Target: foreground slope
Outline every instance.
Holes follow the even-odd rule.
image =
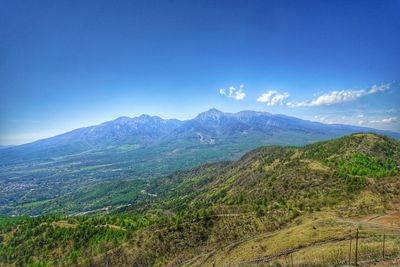
[[[344,265],[347,261],[348,240],[354,236],[356,227],[360,227],[360,249],[359,260],[369,265],[374,260],[381,260],[381,234],[386,233],[386,261],[400,257],[400,206],[400,179],[398,167],[400,163],[400,144],[397,140],[374,134],[354,134],[335,140],[312,144],[303,148],[289,147],[264,147],[251,151],[236,162],[226,162],[204,165],[189,171],[183,171],[150,182],[133,205],[110,212],[105,211],[92,216],[81,216],[65,218],[56,216],[46,217],[3,219],[1,236],[0,261],[4,264],[46,263],[53,265],[112,266],[187,265],[191,266],[224,265],[240,266],[278,264],[287,265],[288,255],[292,255],[294,265],[311,266]],[[351,258],[354,262],[354,253]]]

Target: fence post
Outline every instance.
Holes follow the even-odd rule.
[[[293,263],[293,258],[292,253],[290,254],[291,258],[291,263],[292,267],[294,266]]]
[[[349,258],[348,263],[350,267],[351,265],[351,256],[352,242],[352,236],[350,236],[350,240],[349,253]]]
[[[356,238],[355,253],[355,266],[358,266],[358,243],[359,231],[357,227]]]
[[[382,253],[382,257],[385,258],[385,233],[383,236],[383,242]]]

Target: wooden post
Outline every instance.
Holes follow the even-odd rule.
[[[355,253],[355,266],[358,266],[358,241],[359,231],[357,227],[356,238]]]
[[[349,256],[348,265],[351,266],[351,256],[352,242],[352,236],[350,239],[349,252]]]
[[[291,252],[290,257],[291,255],[291,266],[293,267],[294,266],[293,263],[293,257]]]
[[[382,257],[385,258],[385,233],[383,236],[383,242],[382,253]]]

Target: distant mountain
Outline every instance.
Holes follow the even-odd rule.
[[[164,120],[157,116],[142,115],[134,118],[122,117],[97,125],[78,129],[53,137],[41,140],[31,143],[13,147],[6,151],[8,157],[18,160],[12,153],[16,153],[17,158],[20,154],[25,160],[30,160],[42,157],[48,158],[50,157],[67,155],[95,149],[105,149],[109,147],[127,144],[132,144],[139,147],[148,145],[158,140],[169,133],[183,123],[176,119]]]
[[[269,136],[285,133],[318,134],[332,137],[335,136],[340,136],[355,132],[373,132],[382,133],[399,138],[400,133],[396,133],[387,131],[383,131],[370,128],[336,124],[326,124],[304,120],[283,115],[274,115],[267,112],[243,111],[236,113],[224,113],[216,109],[210,109],[210,110],[199,114],[196,118],[183,122],[183,124],[171,133],[172,136],[193,134],[193,133],[211,138],[227,137],[238,134],[248,134],[253,132],[257,132]]]
[[[190,120],[184,121],[173,119],[165,120],[157,116],[142,115],[134,118],[120,117],[114,120],[97,125],[78,129],[53,137],[22,145],[10,147],[2,153],[7,155],[0,155],[2,162],[7,162],[6,157],[14,158],[13,153],[23,152],[25,159],[29,160],[26,153],[33,159],[39,156],[50,157],[67,155],[84,151],[96,149],[105,149],[126,144],[141,147],[147,147],[164,141],[179,140],[185,137],[196,144],[214,144],[218,142],[228,142],[235,136],[241,135],[245,136],[253,134],[263,135],[266,143],[273,143],[268,141],[268,137],[284,134],[297,135],[309,135],[306,138],[294,141],[286,140],[282,144],[295,145],[302,145],[313,141],[326,139],[340,136],[356,132],[372,132],[385,134],[400,139],[400,133],[378,130],[370,128],[336,124],[324,124],[300,119],[283,115],[274,115],[266,112],[244,111],[236,113],[225,113],[215,109],[211,109]]]
[[[276,115],[265,112],[243,111],[236,113],[225,113],[212,108],[187,121],[165,120],[156,116],[143,115],[133,118],[123,117],[94,126],[77,129],[67,133],[28,144],[0,149],[0,194],[3,196],[0,201],[0,213],[20,213],[39,214],[52,209],[52,203],[79,190],[94,194],[92,199],[96,199],[99,184],[118,181],[134,180],[139,184],[160,176],[210,162],[237,159],[249,150],[266,145],[279,145],[302,146],[313,142],[326,140],[357,132],[372,132],[400,138],[399,133],[346,125],[330,125],[300,119],[283,115]],[[82,206],[71,207],[70,212],[101,207],[108,199],[104,201],[81,200]],[[130,192],[130,195],[118,201],[122,203],[137,198],[137,193]]]

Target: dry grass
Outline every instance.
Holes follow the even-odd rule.
[[[331,169],[327,166],[322,164],[321,162],[313,160],[303,160],[303,162],[307,163],[309,168],[312,170],[322,172],[329,172]]]
[[[361,192],[356,199],[342,204],[338,206],[338,210],[342,210],[342,216],[360,216],[370,214],[382,214],[386,209],[382,197],[367,190]]]
[[[66,228],[76,228],[77,226],[76,224],[72,224],[67,222],[68,221],[62,220],[53,222],[52,221],[52,225],[57,227]]]
[[[386,256],[392,258],[400,257],[400,230],[392,229],[388,232],[383,223],[382,228],[377,225],[364,224],[363,217],[357,221],[347,221],[337,218],[334,213],[326,212],[319,212],[311,216],[303,217],[298,221],[298,225],[293,225],[283,230],[264,234],[250,238],[241,242],[237,242],[233,245],[220,248],[210,253],[198,256],[196,260],[190,262],[190,266],[212,266],[212,264],[219,266],[290,266],[292,257],[294,266],[338,266],[347,264],[349,256],[348,254],[350,236],[355,236],[355,231],[357,227],[361,227],[359,243],[359,261],[369,262],[381,258],[382,252],[382,233],[386,233],[385,252]],[[288,251],[295,250],[290,257],[290,253],[274,258],[269,261],[262,261],[261,258],[280,254]],[[355,255],[354,247],[355,241],[353,240],[352,262],[354,261]]]

